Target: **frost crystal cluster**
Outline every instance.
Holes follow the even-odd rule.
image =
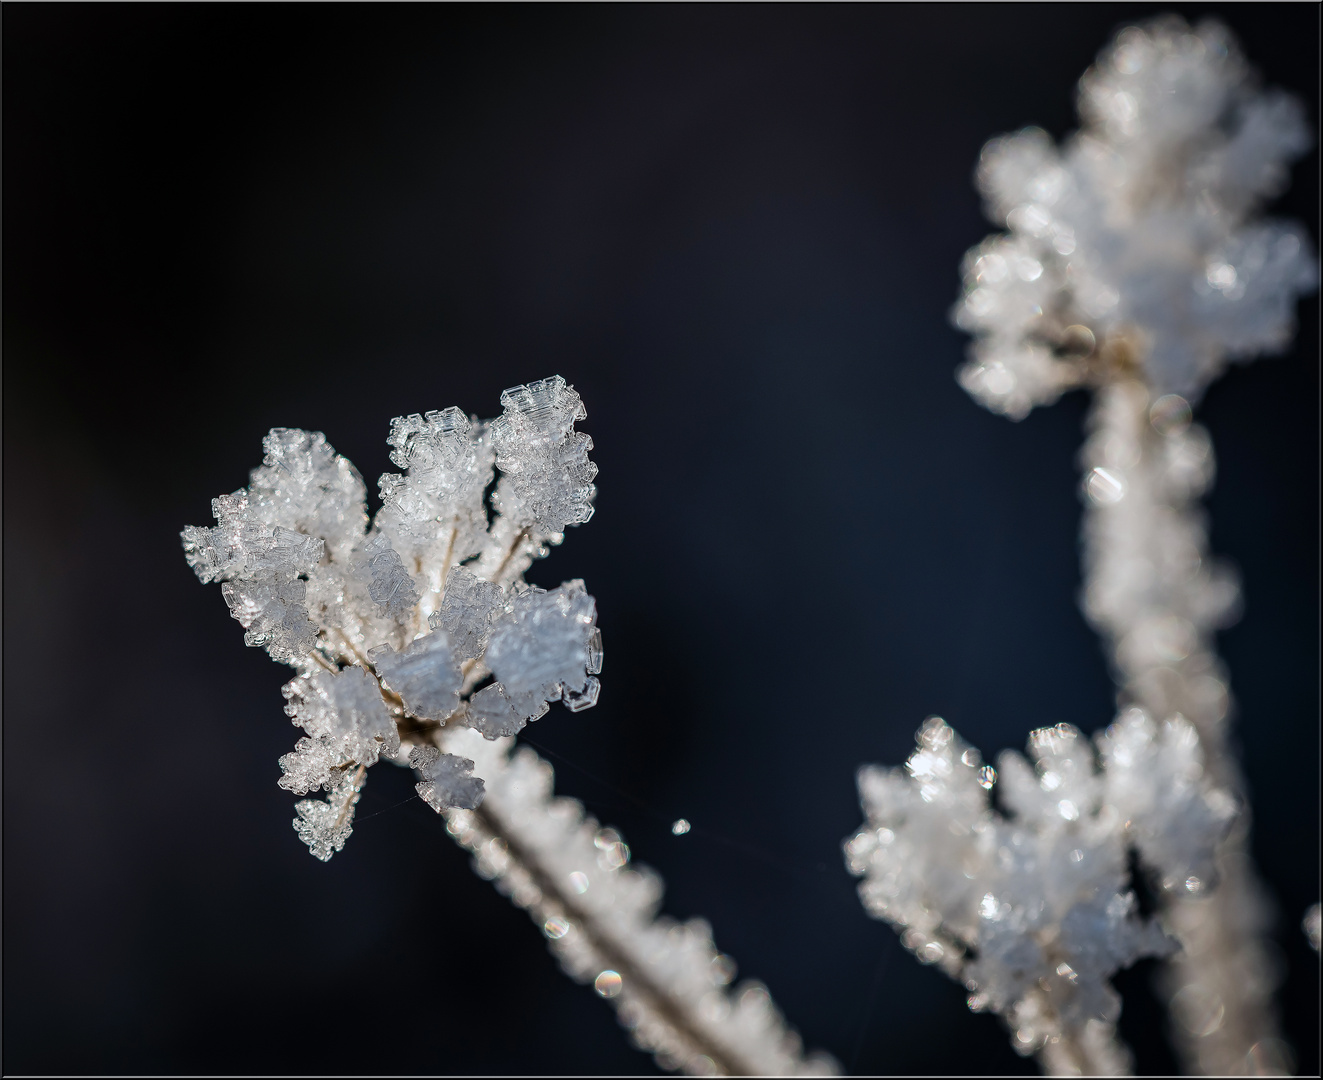
[[[416,770],[418,796],[446,818],[449,835],[475,855],[475,870],[532,915],[568,974],[611,1001],[636,1044],[665,1067],[700,1074],[830,1075],[837,1066],[823,1054],[809,1055],[756,981],[730,991],[735,962],[717,950],[702,919],[682,924],[656,916],[663,886],[655,873],[631,865],[631,851],[617,832],[586,819],[578,802],[552,796],[552,768],[527,747],[512,755],[514,736],[558,700],[573,712],[596,704],[603,654],[594,601],[577,579],[547,591],[522,582],[528,566],[593,513],[592,441],[573,427],[586,416],[580,397],[559,376],[506,390],[501,417],[483,423],[454,408],[393,420],[388,440],[397,472],[379,478],[383,506],[369,528],[363,481],[318,433],[275,428],[264,441],[266,456],[245,490],[213,500],[216,527],[187,527],[182,534],[187,560],[203,582],[217,581],[246,638],[298,672],[283,689],[288,717],[305,733],[279,761],[282,787],[306,798],[296,804],[295,830],[317,858],[328,861],[348,840],[367,769],[383,759]]]
[[[411,764],[421,772],[420,794],[436,809],[478,806],[484,794],[471,760],[438,752],[433,744],[441,727],[468,726],[491,738],[515,733],[559,700],[575,711],[596,703],[602,652],[593,599],[576,580],[549,592],[522,583],[530,562],[563,539],[563,529],[591,517],[596,467],[587,457],[592,441],[573,427],[586,416],[578,394],[558,376],[505,391],[502,416],[485,424],[454,408],[394,419],[388,439],[391,461],[403,471],[379,478],[383,507],[369,528],[364,483],[350,462],[335,453],[322,434],[274,428],[264,440],[264,463],[252,473],[249,488],[213,500],[215,527],[187,527],[182,534],[187,560],[203,582],[219,581],[232,615],[245,629],[245,642],[296,668],[297,676],[283,688],[287,714],[305,734],[280,761],[281,786],[301,796],[321,790],[326,798],[299,802],[294,827],[316,857],[327,860],[347,841],[366,770],[383,757]],[[483,497],[494,480],[491,519]]]
[[[859,892],[869,912],[901,930],[902,943],[924,964],[935,964],[968,987],[970,1009],[991,1009],[1007,1019],[1020,1053],[1040,1051],[1053,1070],[1122,1072],[1126,1059],[1112,1043],[1121,1002],[1106,980],[1142,956],[1167,956],[1175,945],[1154,921],[1138,916],[1126,859],[1132,845],[1170,880],[1212,875],[1213,853],[1236,810],[1231,795],[1212,786],[1203,771],[1197,734],[1179,716],[1159,725],[1137,707],[1122,715],[1093,746],[1068,724],[1037,730],[1029,736],[1031,764],[1013,751],[1002,754],[994,770],[939,718],[930,718],[917,734],[918,748],[902,769],[864,768],[858,782],[868,823],[845,845],[849,868],[864,879]],[[994,785],[1009,816],[994,811],[990,801]]]
[[[1312,141],[1301,103],[1280,91],[1261,91],[1228,31],[1212,21],[1191,29],[1175,17],[1122,31],[1080,82],[1078,103],[1082,128],[1058,148],[1044,131],[1033,127],[986,144],[977,175],[990,218],[1009,229],[969,252],[964,265],[965,294],[955,312],[957,324],[977,336],[960,383],[989,408],[1016,418],[1095,376],[1099,365],[1134,363],[1151,389],[1195,401],[1228,362],[1283,349],[1293,336],[1295,298],[1318,283],[1309,237],[1297,223],[1251,218],[1258,205],[1286,188],[1288,163],[1308,150]]]
[[[1108,1073],[1126,1068],[1128,1055],[1113,1033],[1119,1003],[1106,980],[1143,954],[1167,956],[1158,986],[1171,1011],[1177,1047],[1193,1070],[1216,1075],[1289,1071],[1270,1001],[1277,975],[1263,939],[1272,913],[1248,859],[1248,794],[1226,732],[1232,701],[1212,636],[1239,615],[1239,585],[1232,569],[1210,555],[1206,519],[1197,504],[1215,476],[1211,438],[1192,418],[1192,406],[1229,362],[1283,349],[1293,334],[1295,301],[1319,281],[1312,246],[1299,224],[1254,219],[1257,206],[1286,187],[1288,163],[1311,145],[1303,108],[1284,93],[1262,91],[1225,28],[1166,17],[1121,31],[1079,83],[1080,130],[1059,149],[1037,128],[993,140],[984,148],[977,175],[991,219],[1009,229],[969,252],[955,322],[976,336],[958,381],[982,404],[1015,420],[1074,386],[1094,389],[1082,464],[1083,612],[1103,638],[1117,688],[1118,717],[1092,749],[1072,727],[1041,729],[1029,738],[1033,767],[1015,754],[999,760],[1002,818],[986,802],[995,775],[938,720],[926,725],[906,772],[864,769],[859,782],[868,824],[846,847],[868,910],[899,928],[906,946],[968,985],[970,1007],[994,1009],[1008,1021],[1017,1050],[1036,1053],[1050,1073]],[[1156,897],[1155,922],[1135,919],[1129,854]]]

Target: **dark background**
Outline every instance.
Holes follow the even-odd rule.
[[[209,499],[243,485],[271,425],[320,429],[376,486],[390,417],[454,404],[490,417],[502,388],[559,371],[582,392],[600,466],[598,515],[530,575],[544,586],[582,576],[597,598],[607,649],[600,707],[575,716],[556,708],[527,733],[557,764],[557,787],[624,832],[638,858],[663,872],[670,914],[707,917],[745,976],[761,978],[807,1041],[858,1072],[1030,1072],[994,1018],[967,1012],[962,988],[905,955],[891,929],[864,916],[839,850],[860,819],[852,778],[861,762],[901,763],[923,716],[939,712],[989,756],[1060,720],[1094,731],[1111,719],[1112,690],[1097,641],[1076,610],[1080,393],[1015,425],[979,409],[953,381],[966,340],[948,325],[962,253],[988,233],[970,178],[983,141],[1033,121],[1059,136],[1073,126],[1073,83],[1120,22],[1163,10],[1142,5],[865,7],[37,6],[4,5],[4,1072],[650,1072],[604,1004],[559,973],[537,929],[476,875],[413,790],[406,771],[374,768],[348,848],[323,866],[297,840],[275,762],[297,735],[280,711],[287,670],[243,644],[216,587],[200,587],[181,557],[179,528],[209,522]],[[1318,965],[1297,924],[1318,893],[1318,308],[1308,299],[1295,351],[1231,371],[1200,408],[1219,453],[1212,545],[1243,570],[1247,615],[1223,637],[1255,801],[1255,851],[1280,907],[1284,1018],[1304,1074],[1318,1072]],[[1319,8],[1247,5],[1222,12],[1268,80],[1316,102]],[[1172,1069],[1144,965],[1119,980],[1140,1070]],[[1318,154],[1310,154],[1277,209],[1317,228]],[[682,814],[696,829],[680,839],[667,826]]]

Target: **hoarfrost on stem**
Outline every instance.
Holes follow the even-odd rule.
[[[364,485],[357,471],[317,433],[274,428],[263,442],[265,456],[246,489],[213,500],[215,527],[187,527],[182,534],[187,561],[203,582],[219,581],[230,612],[246,630],[245,640],[299,671],[284,689],[287,715],[307,733],[281,761],[281,786],[300,794],[324,788],[328,800],[300,802],[295,827],[319,859],[343,848],[366,769],[383,757],[411,760],[423,772],[428,801],[437,809],[478,805],[483,782],[467,773],[473,762],[407,754],[431,748],[441,726],[473,722],[488,737],[511,733],[561,699],[574,710],[595,704],[601,652],[595,605],[579,580],[548,592],[523,585],[521,576],[533,559],[561,541],[565,526],[589,520],[596,468],[586,456],[592,441],[572,428],[587,415],[577,393],[558,376],[504,392],[505,415],[487,425],[453,408],[392,420],[388,439],[392,462],[406,471],[381,476],[382,509],[369,529]],[[489,521],[482,497],[499,467],[512,493]],[[480,691],[477,684],[494,672],[498,681]]]
[[[592,441],[573,427],[586,413],[574,389],[557,376],[508,390],[500,397],[505,414],[487,424],[452,408],[392,420],[388,441],[397,472],[380,477],[383,507],[369,528],[362,479],[318,434],[275,428],[265,440],[266,457],[246,489],[213,501],[217,526],[183,530],[186,559],[203,582],[218,581],[249,645],[261,646],[298,673],[283,689],[287,715],[306,733],[280,761],[280,786],[298,795],[324,794],[297,802],[294,829],[315,857],[326,862],[348,841],[368,768],[383,759],[417,770],[417,795],[446,819],[450,836],[475,854],[475,870],[535,917],[568,974],[611,1001],[636,1044],[665,1067],[699,1073],[822,1074],[836,1067],[825,1055],[808,1055],[757,982],[727,992],[735,964],[713,946],[710,928],[699,919],[682,925],[656,916],[662,883],[650,870],[630,866],[630,850],[618,833],[585,819],[579,804],[551,796],[551,768],[527,747],[510,757],[511,737],[559,700],[573,713],[596,704],[603,653],[594,600],[577,579],[548,591],[522,582],[527,566],[591,516],[596,467],[587,457]],[[494,479],[490,516],[483,500]]]
[[[1169,17],[1123,30],[1080,81],[1078,105],[1082,128],[1059,147],[1038,127],[990,141],[982,152],[977,175],[990,218],[1009,229],[970,251],[964,263],[965,293],[954,313],[957,324],[977,336],[960,383],[989,408],[1018,419],[1036,405],[1052,403],[1063,390],[1096,378],[1099,365],[1133,364],[1157,394],[1176,393],[1194,402],[1230,362],[1284,349],[1293,335],[1295,298],[1317,286],[1318,275],[1311,243],[1295,222],[1252,219],[1259,204],[1285,189],[1288,163],[1308,150],[1312,141],[1301,103],[1278,91],[1260,90],[1230,33],[1211,20],[1191,29],[1179,18]]]
[[[1244,782],[1226,734],[1231,699],[1212,636],[1239,616],[1239,585],[1233,569],[1210,556],[1205,516],[1196,505],[1215,474],[1211,438],[1192,418],[1192,406],[1229,362],[1284,349],[1293,334],[1295,301],[1319,282],[1312,246],[1298,223],[1254,219],[1258,206],[1285,188],[1288,164],[1312,144],[1301,104],[1281,93],[1261,90],[1229,33],[1214,21],[1191,27],[1171,16],[1122,30],[1079,82],[1080,129],[1059,148],[1036,127],[993,140],[983,149],[977,176],[991,220],[1009,229],[968,252],[955,323],[976,337],[958,380],[983,406],[1016,420],[1075,386],[1095,389],[1083,451],[1083,612],[1104,639],[1117,689],[1118,718],[1096,742],[1101,771],[1075,729],[1042,729],[1030,738],[1035,767],[1013,754],[998,762],[1009,821],[989,813],[969,775],[978,753],[963,750],[954,765],[944,725],[925,728],[907,780],[895,771],[863,770],[859,785],[869,824],[846,848],[868,909],[901,929],[908,948],[970,984],[972,1007],[996,1009],[1008,1020],[1017,1049],[1036,1050],[1048,1072],[1112,1072],[1126,1068],[1127,1054],[1114,1037],[1115,1001],[1106,980],[1139,955],[1165,953],[1156,925],[1135,923],[1128,899],[1127,849],[1157,892],[1157,922],[1180,944],[1161,972],[1179,1051],[1201,1073],[1284,1071],[1289,1067],[1270,1004],[1275,970],[1263,941],[1270,913],[1246,851],[1249,819]]]
[[[1017,1051],[1065,1055],[1088,1042],[1110,1042],[1121,1003],[1108,982],[1113,973],[1145,955],[1166,956],[1176,945],[1154,921],[1138,917],[1127,865],[1127,847],[1140,835],[1147,846],[1180,862],[1186,849],[1209,853],[1225,833],[1230,815],[1226,794],[1191,775],[1188,743],[1179,725],[1159,737],[1150,718],[1134,709],[1098,739],[1099,763],[1093,746],[1068,724],[1036,730],[1028,739],[1032,763],[1013,751],[1001,755],[995,770],[938,718],[930,718],[917,733],[918,748],[902,770],[866,767],[858,781],[868,822],[846,845],[847,864],[863,879],[859,894],[870,913],[891,923],[921,963],[936,965],[970,989],[969,1008],[998,1012],[1011,1026]],[[1154,779],[1180,792],[1161,804],[1135,797],[1135,789]],[[995,784],[1010,816],[996,812],[990,803]],[[1142,757],[1132,752],[1142,742],[1154,752]]]

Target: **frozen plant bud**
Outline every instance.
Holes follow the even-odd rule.
[[[416,765],[425,775],[420,791],[437,810],[478,806],[484,788],[469,759],[437,752],[441,726],[471,727],[491,741],[512,735],[558,700],[573,712],[596,703],[602,650],[594,603],[577,580],[550,592],[525,586],[521,574],[566,527],[590,518],[596,468],[586,457],[592,441],[572,428],[586,415],[577,394],[559,376],[504,392],[504,416],[488,424],[454,407],[396,418],[390,426],[391,461],[405,472],[381,476],[382,509],[369,531],[363,482],[351,464],[332,449],[321,433],[275,427],[263,441],[264,463],[251,474],[249,487],[212,501],[216,525],[182,530],[185,560],[203,582],[218,582],[230,613],[245,629],[245,640],[298,672],[283,689],[287,713],[306,734],[280,761],[280,786],[300,795],[324,790],[327,799],[300,802],[296,828],[318,858],[328,859],[347,839],[365,771],[383,757],[402,764],[403,751],[434,754]],[[498,467],[504,473],[488,512],[484,497]]]
[[[1301,103],[1277,91],[1261,90],[1227,30],[1211,20],[1192,28],[1169,15],[1122,31],[1080,81],[1079,110],[1083,128],[1058,147],[1037,127],[993,140],[983,149],[978,174],[989,216],[1010,233],[988,239],[965,258],[965,292],[953,315],[957,324],[977,337],[959,380],[982,404],[1016,419],[1091,375],[1138,369],[1157,392],[1179,394],[1194,402],[1229,362],[1283,350],[1293,334],[1295,299],[1318,285],[1311,242],[1299,223],[1253,219],[1259,205],[1284,187],[1288,163],[1308,150],[1312,140]]]

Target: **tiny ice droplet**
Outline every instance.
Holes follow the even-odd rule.
[[[621,977],[616,971],[607,969],[601,972],[594,981],[594,986],[597,993],[604,998],[611,998],[616,996],[620,993],[623,982]]]
[[[570,930],[571,926],[570,922],[564,918],[559,916],[552,916],[545,921],[543,929],[546,936],[551,939],[555,940],[561,938]]]
[[[1096,467],[1088,475],[1085,482],[1086,493],[1096,503],[1102,505],[1111,505],[1119,502],[1125,493],[1125,484],[1121,477],[1113,471],[1102,467]]]
[[[683,835],[689,832],[691,828],[690,822],[683,818],[679,818],[672,824],[671,828],[672,834],[678,836]]]
[[[582,894],[586,892],[589,886],[589,880],[586,874],[580,871],[574,871],[569,876],[571,885],[577,893]]]

